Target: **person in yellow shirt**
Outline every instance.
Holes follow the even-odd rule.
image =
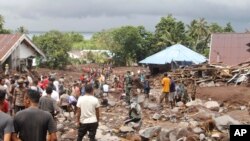
[[[171,81],[169,77],[168,79],[168,74],[166,73],[164,73],[164,76],[161,82],[162,84],[162,93],[160,97],[160,105],[165,98],[166,105],[168,102],[168,96],[170,91],[170,87]]]

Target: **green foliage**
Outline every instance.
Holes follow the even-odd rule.
[[[224,32],[234,32],[234,30],[230,22],[228,24],[227,22],[225,29],[224,27]]]
[[[7,34],[11,33],[11,31],[7,29],[4,28],[4,22],[5,24],[4,18],[1,14],[0,17],[0,34]]]
[[[84,41],[84,37],[79,33],[73,32],[69,32],[65,33],[65,35],[71,42],[72,43],[78,43]]]
[[[186,41],[185,28],[184,22],[178,21],[171,15],[166,16],[168,17],[162,17],[160,21],[156,26],[155,34],[156,42],[156,46],[161,48],[162,47],[170,46],[178,43],[182,43]]]
[[[209,28],[210,33],[222,33],[224,31],[223,27],[222,27],[216,23],[211,23],[209,27]]]
[[[58,31],[51,31],[44,34],[45,35],[35,36],[33,38],[33,42],[46,54],[47,60],[47,64],[49,68],[58,68],[63,69],[69,62],[69,57],[67,52],[71,50],[71,42],[67,36],[67,35],[62,33]]]

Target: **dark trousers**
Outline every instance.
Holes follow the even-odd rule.
[[[80,124],[80,126],[78,130],[78,136],[77,141],[82,141],[83,138],[88,131],[88,134],[90,141],[95,141],[95,137],[98,126],[98,122],[94,122],[96,123],[90,123]]]

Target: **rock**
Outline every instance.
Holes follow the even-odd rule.
[[[63,140],[75,140],[77,136],[77,134],[76,130],[72,129],[70,129],[67,133],[62,135],[61,138]]]
[[[229,125],[235,125],[240,124],[240,122],[234,119],[228,115],[225,115],[215,118],[214,119],[216,126],[219,130],[224,130],[228,129]]]
[[[151,110],[155,111],[159,109],[159,105],[155,103],[148,103],[147,108]]]
[[[211,110],[218,111],[219,111],[219,107],[220,107],[219,103],[215,101],[209,101],[205,103],[204,106],[209,109]]]
[[[139,104],[144,102],[145,100],[145,95],[139,95],[138,98],[138,102]]]
[[[177,139],[184,137],[187,137],[192,134],[189,130],[188,132],[188,129],[186,127],[178,129],[177,134]]]
[[[170,141],[170,133],[173,132],[175,133],[176,131],[176,129],[162,128],[159,136],[159,141]],[[171,133],[171,139],[175,138],[174,137],[173,133],[172,135]],[[175,137],[176,139],[176,134]]]
[[[109,100],[108,102],[108,106],[109,104],[112,108],[113,107],[117,104],[115,103],[117,102]]]
[[[200,141],[201,141],[205,140],[206,137],[203,133],[199,135],[199,137]]]
[[[177,113],[179,112],[179,107],[173,107],[175,108],[171,109],[172,112]]]
[[[213,132],[211,136],[213,138],[217,138],[217,139],[222,137],[222,134],[218,132]]]
[[[185,106],[184,105],[184,103],[180,101],[181,102],[177,102],[176,105],[176,106],[181,107]]]
[[[130,132],[134,132],[134,129],[132,127],[126,126],[121,126],[119,130],[121,131],[119,132],[125,133]]]
[[[215,87],[215,85],[214,81],[211,81],[207,83],[206,86],[209,87]]]
[[[64,125],[62,124],[57,124],[57,131],[63,131],[64,129]]]
[[[158,135],[160,132],[162,127],[158,126],[154,126],[156,127],[150,127],[139,131],[140,136],[146,139],[149,139],[156,135]]]
[[[196,121],[191,121],[188,123],[192,126],[190,127],[196,127],[200,124]]]
[[[184,127],[185,128],[189,126],[189,123],[187,122],[180,122],[178,125],[178,126],[183,128]]]
[[[134,135],[130,135],[126,137],[127,140],[132,141],[141,141],[141,139],[140,135],[136,134],[132,134]]]
[[[196,99],[196,100],[188,102],[187,104],[186,102],[186,106],[189,107],[193,106],[202,105],[202,101],[198,99]]]
[[[242,110],[246,110],[247,107],[245,106],[240,106],[241,111]]]
[[[169,140],[172,141],[176,141],[177,140],[176,133],[177,132],[170,132],[169,136]]]
[[[152,118],[155,120],[158,120],[163,116],[157,113],[155,113]]]
[[[198,134],[203,133],[203,131],[200,127],[196,127],[192,129],[194,133]]]

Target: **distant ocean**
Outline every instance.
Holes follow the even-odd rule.
[[[76,32],[79,33],[82,35],[83,35],[84,39],[89,40],[90,40],[95,32]],[[29,32],[27,35],[31,40],[34,35],[38,36],[43,34],[47,32],[38,31],[40,32],[36,31],[31,32],[33,31]]]

